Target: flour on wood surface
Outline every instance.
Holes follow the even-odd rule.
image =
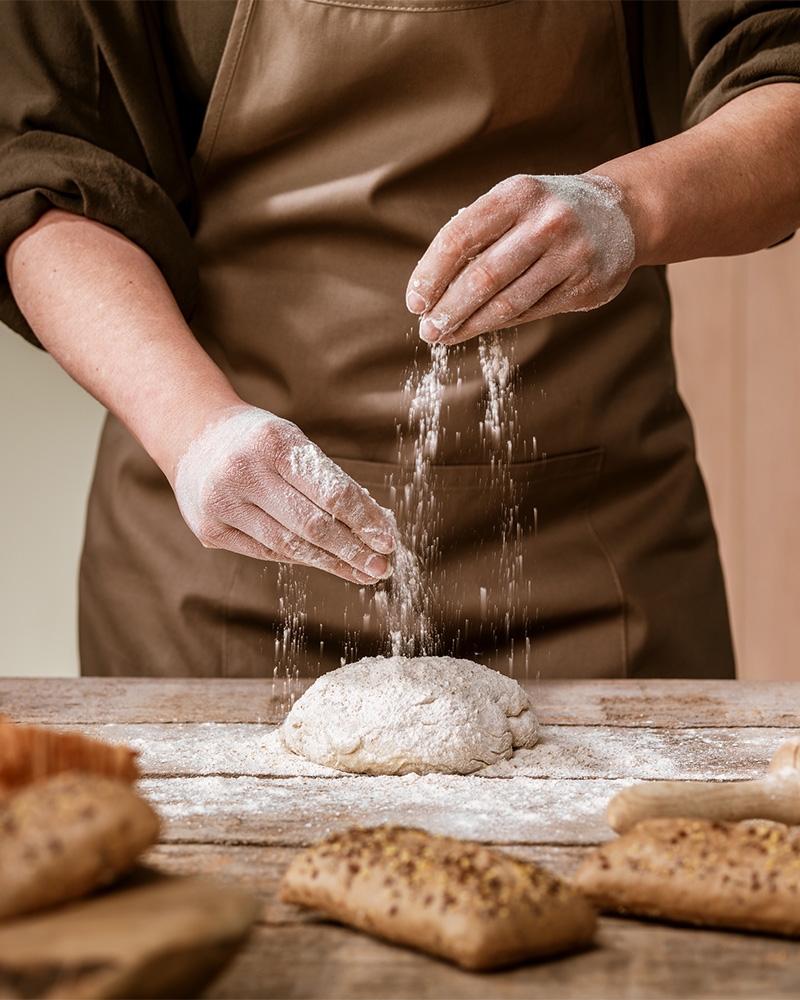
[[[527,694],[516,681],[472,661],[443,656],[393,657],[366,658],[321,676],[295,704],[280,731],[288,749],[316,763],[354,773],[378,774],[439,773],[468,774],[512,756],[514,747],[533,747],[539,731]]]
[[[615,794],[632,783],[629,779],[534,779],[523,777],[485,778],[481,775],[418,774],[364,776],[340,772],[338,777],[310,777],[276,778],[212,776],[170,779],[143,779],[139,787],[165,822],[163,842],[228,842],[281,845],[308,845],[334,831],[354,826],[399,823],[451,836],[497,844],[596,844],[615,836],[605,822],[604,811]]]

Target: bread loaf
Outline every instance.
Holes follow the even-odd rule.
[[[497,854],[480,845],[395,825],[337,833],[309,849],[295,860],[282,878],[281,895],[284,901],[316,908],[330,917],[393,942],[419,948],[473,970],[493,968],[560,953],[586,945],[593,936],[596,921],[593,909],[563,882],[538,867]]]
[[[767,821],[725,822],[686,819],[662,818],[639,822],[622,836],[598,849],[582,866],[572,884],[601,910],[692,924],[751,930],[788,935],[800,935],[800,828]]]
[[[126,784],[94,775],[72,773],[59,775],[29,786],[0,802],[0,919],[28,912],[81,896],[98,886],[109,883],[133,864],[139,855],[158,838],[159,821],[151,807]]]
[[[61,733],[35,726],[18,725],[0,715],[0,795],[6,794],[33,782],[62,772],[75,771],[98,774],[132,783],[139,777],[135,760],[136,753],[122,746],[112,746],[76,733]]]

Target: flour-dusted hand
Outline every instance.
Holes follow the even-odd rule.
[[[178,463],[174,489],[183,518],[205,547],[226,549],[260,559],[298,563],[323,569],[348,581],[365,584],[390,576],[392,569],[388,555],[394,548],[394,522],[391,513],[378,505],[367,492],[331,460],[292,423],[263,410],[246,405],[231,407],[194,439]]]
[[[413,272],[408,286],[407,305],[412,312],[421,314],[420,337],[429,342],[456,344],[486,332],[559,313],[589,310],[605,304],[623,289],[633,269],[636,245],[632,225],[622,205],[622,192],[610,179],[596,174],[540,176],[520,175],[506,179],[453,218],[441,229]]]

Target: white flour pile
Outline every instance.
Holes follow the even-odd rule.
[[[515,747],[534,747],[539,729],[526,693],[516,681],[472,661],[430,656],[410,657],[367,658],[340,668],[318,679],[294,705],[280,732],[287,748],[318,764],[350,772],[377,775],[419,773],[469,774],[511,756]]]

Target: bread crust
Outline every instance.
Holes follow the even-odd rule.
[[[135,752],[123,746],[110,745],[77,733],[61,733],[40,727],[16,724],[0,715],[0,796],[11,793],[24,786],[59,773],[74,771],[97,774],[131,783],[135,782],[139,776]]]
[[[572,885],[601,910],[691,924],[750,930],[793,936],[800,935],[800,828],[767,821],[723,822],[695,819],[661,818],[641,821],[617,839],[599,848],[580,868]]]
[[[358,828],[335,834],[306,851],[291,864],[281,883],[281,898],[286,902],[312,907],[339,921],[398,944],[408,945],[444,958],[470,970],[484,970],[557,954],[587,945],[593,936],[597,919],[591,906],[564,882],[540,868],[488,850],[481,845],[398,826]]]
[[[0,802],[0,919],[24,913],[82,896],[98,886],[109,883],[133,864],[139,855],[158,838],[159,820],[152,808],[126,784],[94,775],[68,773],[35,783]]]

